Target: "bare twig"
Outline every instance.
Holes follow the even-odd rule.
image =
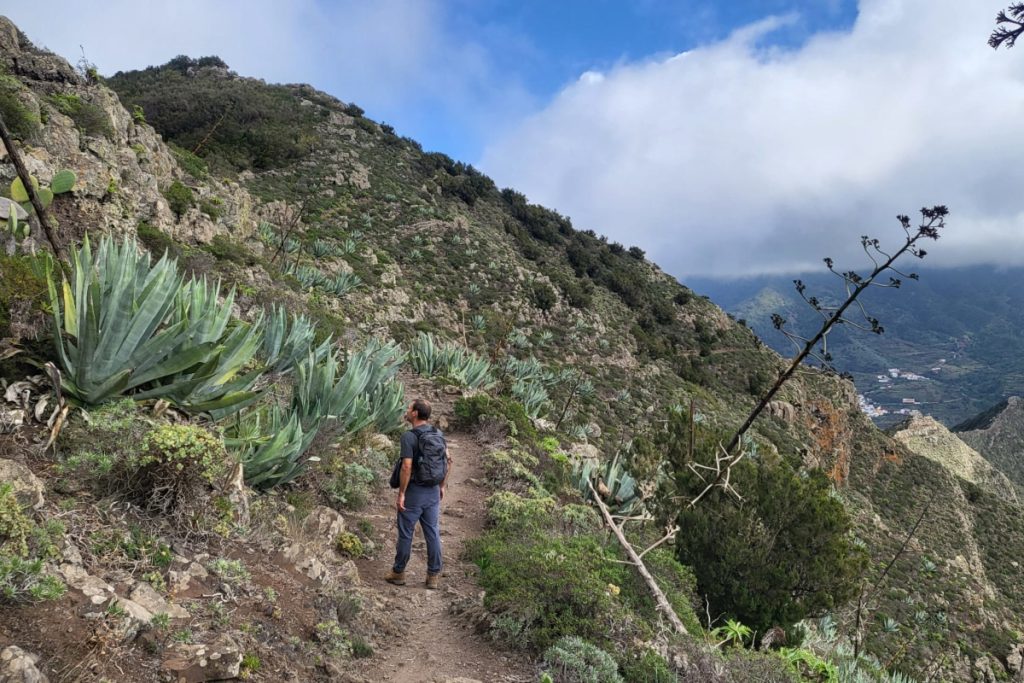
[[[996,21],[997,27],[989,37],[988,44],[994,49],[1004,46],[1011,49],[1024,31],[1024,3],[1016,2],[1010,5],[1007,10],[1001,11],[997,14]]]

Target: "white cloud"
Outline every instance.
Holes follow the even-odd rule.
[[[893,243],[901,235],[894,215],[943,202],[952,208],[946,236],[930,250],[929,263],[1024,263],[1024,198],[1024,138],[1016,134],[1024,101],[1024,57],[1013,51],[993,52],[986,44],[994,12],[960,0],[861,0],[857,22],[850,32],[820,34],[797,50],[763,49],[757,40],[783,20],[770,19],[739,30],[727,40],[664,59],[618,65],[605,73],[588,72],[567,86],[544,108],[489,145],[480,165],[500,183],[518,188],[534,200],[571,216],[577,228],[592,228],[626,244],[636,244],[676,276],[753,274],[820,267],[822,256],[844,257],[859,248],[858,236],[867,233]]]

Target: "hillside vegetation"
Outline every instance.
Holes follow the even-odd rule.
[[[349,105],[304,86],[276,86],[234,75],[219,58],[177,58],[166,65],[100,80],[36,49],[5,20],[0,23],[5,78],[24,115],[17,142],[43,184],[67,167],[79,181],[52,205],[71,259],[67,284],[36,231],[0,259],[0,374],[7,387],[0,457],[13,486],[0,488],[0,644],[36,652],[52,676],[132,680],[158,669],[196,681],[198,652],[213,648],[235,666],[221,678],[335,680],[388,650],[402,629],[367,562],[386,568],[388,540],[363,508],[383,490],[405,401],[421,393],[437,400],[442,426],[480,446],[487,508],[459,512],[487,519],[483,533],[466,544],[478,589],[452,598],[452,618],[518,663],[508,679],[666,681],[972,680],[976,675],[1019,676],[1023,600],[1012,558],[1024,554],[1024,532],[1016,504],[885,437],[858,412],[851,384],[811,368],[797,374],[751,431],[733,483],[742,501],[720,489],[689,511],[678,503],[700,486],[690,466],[713,460],[720,441],[735,430],[782,368],[779,357],[705,298],[676,283],[634,247],[610,242],[441,153],[429,152]],[[665,525],[678,521],[684,531],[645,557],[688,634],[670,633],[642,582],[581,492],[581,471],[598,472],[614,511],[639,518],[625,527],[640,550],[660,540]]]

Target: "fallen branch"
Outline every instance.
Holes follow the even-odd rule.
[[[597,504],[607,524],[648,586],[655,600],[657,609],[667,618],[677,633],[688,634],[688,632],[654,578],[647,569],[641,558],[626,538],[622,530],[614,521],[608,508],[601,499],[589,478],[587,482],[594,500]]]

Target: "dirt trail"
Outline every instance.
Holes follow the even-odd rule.
[[[479,536],[483,531],[484,503],[488,493],[483,484],[484,471],[479,458],[483,448],[468,434],[448,434],[447,439],[454,464],[447,494],[442,504],[441,533],[445,566],[440,590],[425,590],[426,564],[425,545],[418,526],[414,537],[412,558],[406,570],[407,584],[401,587],[388,584],[381,578],[389,571],[394,555],[396,538],[394,496],[390,489],[382,491],[366,513],[382,543],[374,558],[361,560],[358,564],[364,584],[378,589],[389,608],[405,622],[402,635],[390,643],[377,641],[375,655],[358,667],[358,673],[368,681],[391,681],[397,683],[434,683],[460,677],[488,682],[531,682],[536,680],[537,673],[525,655],[503,651],[449,613],[450,603],[479,595],[480,589],[474,578],[476,567],[462,559],[466,540]]]

